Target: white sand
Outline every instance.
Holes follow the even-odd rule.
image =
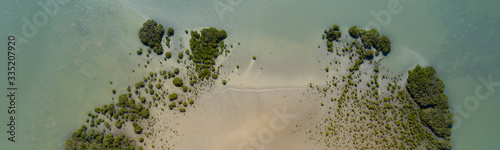
[[[297,125],[302,123],[315,114],[319,107],[316,103],[310,103],[311,100],[304,96],[305,89],[298,88],[292,89],[275,89],[255,90],[235,89],[224,87],[216,92],[203,94],[191,110],[189,108],[185,114],[179,114],[179,112],[166,110],[164,115],[159,116],[153,128],[157,137],[154,142],[155,147],[162,145],[176,149],[205,149],[210,150],[250,148],[281,149],[307,149],[314,148],[304,142],[309,138],[301,133],[292,134]],[[165,129],[165,126],[179,132],[178,136],[169,129]],[[253,139],[258,144],[255,146],[251,145]],[[160,141],[160,136],[163,140],[167,140],[170,142]],[[147,139],[146,143],[152,143]]]

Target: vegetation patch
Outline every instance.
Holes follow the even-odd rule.
[[[201,79],[206,78],[204,79],[209,79],[212,75],[213,71],[215,71],[214,64],[215,66],[215,60],[218,56],[218,55],[222,53],[222,50],[225,46],[223,40],[227,37],[227,33],[223,30],[219,30],[215,28],[211,27],[212,28],[205,28],[201,30],[201,34],[196,31],[191,31],[190,48],[191,48],[193,61],[195,65],[195,70],[198,74],[198,77]]]
[[[143,26],[139,31],[139,38],[142,43],[147,46],[151,48],[159,55],[163,54],[163,48],[161,44],[161,40],[165,32],[163,27],[162,24],[159,24],[154,20],[151,19],[146,21],[143,25]]]
[[[409,71],[407,82],[408,82],[406,87],[414,100],[420,107],[420,117],[425,125],[429,126],[436,135],[449,139],[451,133],[451,129],[453,122],[453,114],[451,114],[448,104],[448,97],[444,93],[444,83],[436,75],[436,70],[432,67],[428,67],[424,68],[419,65],[417,65],[414,69]]]

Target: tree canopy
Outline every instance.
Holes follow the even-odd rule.
[[[196,31],[191,32],[190,46],[192,53],[193,57],[193,61],[195,64],[195,69],[198,73],[198,78],[204,78],[208,79],[212,73],[211,71],[214,70],[213,65],[215,65],[215,59],[217,58],[224,46],[223,41],[227,36],[226,31],[222,30],[218,30],[215,28],[211,27],[202,29],[200,34]]]
[[[326,33],[326,37],[330,42],[334,40],[335,40],[339,41],[338,40],[341,36],[341,31],[339,31],[339,26],[337,25],[332,26],[334,27],[329,28],[329,29],[324,31],[325,35]]]
[[[357,26],[352,26],[348,31],[350,36],[354,38],[358,38],[361,33],[360,34],[360,29],[357,28]]]
[[[432,67],[428,67],[424,68],[418,65],[414,69],[409,71],[406,87],[414,101],[419,105],[421,109],[420,113],[420,117],[424,124],[428,126],[435,134],[442,137],[449,138],[451,134],[451,129],[453,122],[453,114],[450,113],[448,102],[448,97],[443,93],[445,85],[436,75],[436,70]]]
[[[139,31],[139,36],[140,40],[143,44],[152,48],[158,55],[163,54],[163,48],[161,45],[161,40],[165,32],[163,27],[161,24],[157,24],[157,22],[151,19],[146,21],[143,25],[143,26]]]

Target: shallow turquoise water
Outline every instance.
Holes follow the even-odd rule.
[[[456,118],[461,120],[453,131],[452,140],[456,149],[495,149],[500,141],[500,119],[496,116],[500,112],[499,87],[495,86],[489,91],[482,87],[480,94],[491,93],[485,100],[475,101],[467,98],[476,97],[476,88],[482,85],[479,78],[487,78],[490,74],[494,82],[500,82],[500,73],[494,59],[500,57],[499,32],[500,19],[497,7],[500,2],[480,1],[417,1],[401,0],[397,11],[389,12],[388,5],[391,1],[372,2],[367,0],[355,1],[317,1],[313,2],[296,0],[280,1],[259,1],[241,0],[231,4],[227,1],[186,1],[120,0],[116,1],[88,0],[80,1],[70,0],[66,3],[58,3],[59,8],[52,16],[48,15],[45,24],[42,18],[38,20],[37,32],[31,35],[22,33],[25,18],[33,23],[33,16],[45,11],[38,3],[13,1],[4,2],[0,7],[2,14],[0,30],[3,41],[7,43],[7,36],[14,35],[18,38],[16,71],[18,80],[16,143],[7,141],[7,126],[1,125],[0,146],[15,149],[62,149],[65,139],[84,122],[87,112],[100,105],[112,102],[111,89],[124,90],[126,86],[136,81],[141,72],[157,71],[157,67],[142,68],[137,66],[142,58],[128,56],[141,45],[137,37],[137,30],[145,20],[152,18],[166,26],[176,29],[175,39],[179,39],[184,30],[191,30],[211,26],[224,29],[230,34],[227,43],[241,42],[243,44],[234,49],[231,58],[232,63],[246,64],[252,55],[259,56],[259,65],[267,70],[262,73],[264,77],[285,77],[281,80],[302,80],[315,77],[314,73],[323,67],[314,61],[320,44],[322,31],[333,24],[338,24],[345,35],[348,27],[355,25],[362,28],[369,24],[378,24],[380,33],[391,38],[393,45],[393,50],[384,63],[387,69],[402,73],[417,64],[424,64],[435,66],[446,85],[446,91]],[[8,122],[6,110],[8,102],[4,96],[0,104],[0,123]],[[3,95],[7,94],[6,72],[5,67],[0,75]],[[374,14],[385,13],[390,14],[390,20],[384,16],[379,20]],[[464,109],[465,115],[457,112],[459,107],[470,106]],[[4,54],[0,62],[7,62]],[[177,45],[172,51],[180,51]],[[290,86],[289,84],[267,86]],[[138,73],[131,73],[134,68]],[[112,86],[108,81],[115,81]]]

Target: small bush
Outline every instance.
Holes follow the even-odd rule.
[[[183,53],[182,52],[178,54],[178,58],[181,59],[183,59]]]
[[[166,52],[165,55],[166,58],[169,59],[172,57],[172,56],[171,52]]]
[[[171,102],[173,103],[169,104],[169,109],[172,110],[175,106],[176,108],[176,103],[175,102]]]
[[[183,86],[183,82],[182,79],[176,77],[176,78],[173,79],[173,83],[176,87],[180,87]]]
[[[183,92],[187,92],[188,88],[186,87],[188,86],[182,85],[182,90]]]
[[[135,122],[133,122],[134,130],[135,133],[137,134],[141,134],[143,130],[143,128]]]
[[[178,95],[177,97],[177,93],[173,93],[169,95],[169,100],[171,101],[177,99]]]
[[[359,30],[356,26],[352,26],[348,31],[350,36],[354,38],[358,38],[360,34],[360,28]]]
[[[167,36],[173,36],[174,35],[174,31],[173,28],[169,27],[167,30]]]

